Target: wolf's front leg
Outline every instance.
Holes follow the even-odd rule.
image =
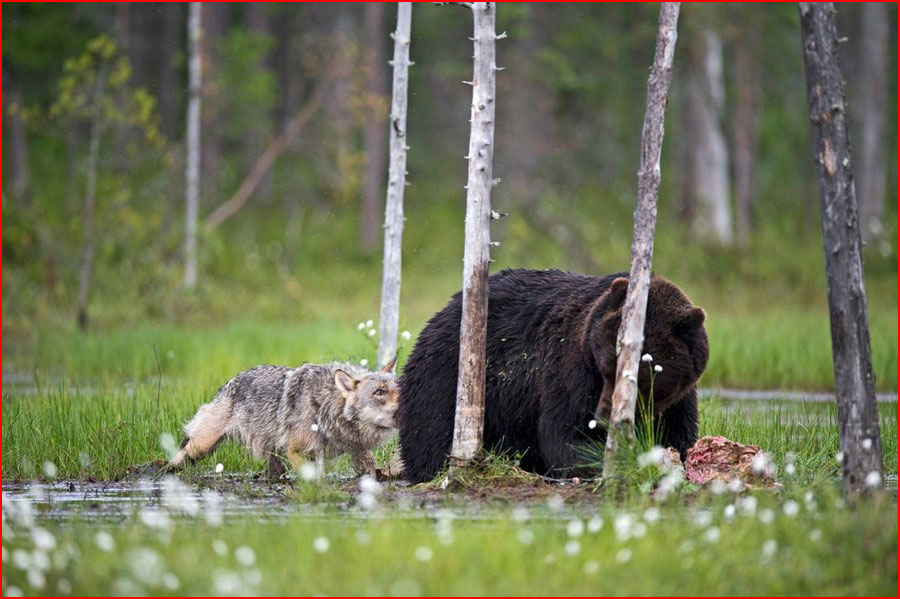
[[[322,482],[325,478],[325,452],[324,448],[318,448],[315,453],[316,475],[317,481]]]
[[[367,474],[373,476],[377,475],[374,455],[372,451],[358,451],[351,454],[353,467],[358,475]]]

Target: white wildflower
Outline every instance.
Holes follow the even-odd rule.
[[[775,468],[769,456],[764,452],[760,452],[752,458],[751,465],[753,472],[760,476],[771,477],[775,476]]]
[[[777,542],[773,539],[768,539],[763,543],[762,552],[765,557],[770,557],[776,553],[778,546]]]
[[[760,511],[758,517],[760,521],[764,524],[771,524],[774,520],[774,512],[770,509],[767,508]]]
[[[513,521],[520,522],[527,521],[530,517],[530,512],[528,508],[520,505],[514,508],[511,512],[511,518]]]
[[[378,501],[376,497],[373,493],[367,492],[361,492],[357,497],[357,502],[360,507],[366,510],[372,510],[378,505]]]
[[[882,481],[881,474],[877,471],[873,470],[867,474],[864,480],[866,486],[870,488],[875,488],[880,486]]]
[[[377,331],[374,329],[370,329],[368,332],[368,336],[370,337],[374,337],[376,335]]]
[[[796,469],[795,465],[793,463],[789,463],[785,465],[785,472],[788,476],[792,476],[795,473]]]
[[[27,576],[27,581],[30,587],[37,589],[42,589],[46,583],[46,579],[43,573],[39,570],[34,569],[28,571]]]
[[[758,500],[753,495],[749,495],[745,497],[740,499],[738,504],[743,512],[748,515],[751,515],[755,513],[758,504]]]
[[[372,321],[374,320],[370,319],[366,321],[365,326],[370,328],[373,327],[374,322]]]
[[[644,468],[648,466],[661,466],[666,456],[666,450],[660,446],[654,446],[649,450],[638,455],[638,464],[639,468]]]
[[[35,547],[46,551],[50,551],[56,547],[56,539],[54,535],[45,529],[36,526],[32,531],[32,541]]]
[[[19,587],[15,586],[9,586],[4,589],[3,594],[8,597],[19,597],[23,596],[23,592]]]
[[[585,562],[583,568],[584,574],[590,576],[596,575],[600,569],[600,564],[595,560],[589,560]]]
[[[726,492],[728,489],[727,485],[720,479],[716,478],[709,482],[707,486],[711,493],[715,495],[720,495]]]
[[[663,371],[663,367],[662,366],[657,364],[657,365],[654,366],[654,371],[657,373],[659,373]]]
[[[313,542],[313,546],[314,550],[318,553],[323,553],[327,552],[330,546],[330,542],[328,538],[321,536],[316,538]]]
[[[617,552],[616,561],[621,564],[630,561],[633,553],[631,549],[627,548],[623,548]]]
[[[137,547],[128,551],[126,558],[131,574],[137,581],[147,585],[155,585],[166,570],[163,557],[156,551],[148,547]]]
[[[415,551],[414,555],[416,560],[423,562],[431,560],[433,556],[433,552],[431,548],[426,546],[419,546]]]
[[[738,493],[744,489],[744,484],[742,480],[738,478],[731,478],[727,484],[728,490],[733,493]]]
[[[26,570],[32,567],[32,558],[30,553],[22,549],[17,549],[13,551],[12,560],[14,566],[21,570]]]
[[[404,340],[410,340],[411,338],[411,334],[408,330],[404,330],[401,334],[401,338]]]
[[[68,579],[62,578],[57,581],[57,588],[62,595],[71,595],[72,591],[72,584]]]
[[[564,501],[563,497],[556,493],[554,493],[548,497],[547,502],[549,509],[556,511],[560,510],[564,505]]]
[[[46,477],[51,479],[56,477],[58,472],[57,466],[51,461],[45,461],[43,464],[43,471]]]
[[[100,531],[95,534],[94,539],[95,544],[101,551],[110,552],[114,550],[115,546],[114,538],[108,532]]]
[[[372,476],[367,474],[362,476],[359,482],[359,487],[361,492],[377,495],[382,492],[382,485]]]
[[[783,511],[785,515],[789,517],[793,517],[798,514],[800,509],[799,504],[793,500],[789,500],[784,503],[783,507]]]
[[[809,537],[811,541],[816,542],[820,541],[822,537],[822,531],[817,528],[810,531]]]
[[[314,423],[310,426],[310,430],[314,431],[312,432],[317,432],[319,429],[319,425],[315,423]]]
[[[180,586],[180,582],[178,578],[171,572],[166,572],[163,576],[161,580],[163,587],[170,591],[176,591]]]
[[[216,474],[220,474],[224,472],[224,466],[222,463],[218,463],[215,468],[215,472]]]
[[[645,521],[652,524],[657,522],[660,518],[660,510],[655,507],[648,507],[644,512],[643,517]]]
[[[598,515],[593,515],[588,521],[587,526],[587,530],[591,533],[596,533],[600,531],[603,527],[604,522],[602,518]]]
[[[570,556],[574,556],[578,554],[581,550],[581,545],[579,541],[573,539],[567,542],[565,546],[565,550],[566,554]]]
[[[220,539],[216,539],[212,541],[212,547],[215,553],[220,556],[225,556],[228,552],[228,548],[227,544],[224,540]]]
[[[867,451],[871,449],[873,445],[872,439],[870,438],[867,438],[863,439],[862,444],[863,449]]]
[[[588,423],[588,428],[591,429],[595,429],[597,426],[597,422],[595,419],[591,419]]]
[[[533,532],[526,528],[524,528],[517,532],[517,538],[520,543],[524,545],[529,545],[533,543],[535,537]]]
[[[646,536],[647,531],[647,527],[645,523],[641,522],[637,522],[633,524],[630,532],[631,536],[637,538],[641,538]]]
[[[693,521],[696,526],[702,528],[708,527],[712,521],[712,512],[708,510],[696,510],[693,515]]]
[[[585,527],[584,523],[579,517],[570,521],[567,526],[567,532],[568,536],[575,538],[580,537],[584,533]]]
[[[240,594],[241,584],[241,580],[238,574],[232,571],[218,569],[213,572],[212,577],[214,581],[214,590],[216,594],[223,595],[233,595]]]
[[[357,327],[359,331],[360,331],[364,330],[366,326],[364,322],[360,322]]]
[[[646,353],[642,355],[641,360],[646,363],[649,363],[653,361],[653,360],[652,356],[648,353]]]
[[[736,512],[736,506],[733,504],[728,504],[724,509],[724,516],[726,520],[731,520],[735,518]]]
[[[235,549],[235,556],[238,562],[245,566],[252,566],[256,560],[256,556],[254,550],[248,546],[244,545]]]
[[[711,527],[705,531],[705,539],[710,543],[715,543],[719,541],[721,535],[720,531],[718,527]]]
[[[311,481],[315,480],[317,476],[317,472],[316,468],[314,464],[310,462],[304,462],[299,469],[299,473],[302,480],[307,481]]]
[[[50,559],[47,553],[43,550],[35,548],[32,552],[32,563],[35,568],[42,571],[47,571],[50,567]]]
[[[631,536],[634,519],[632,515],[624,512],[617,514],[613,522],[613,526],[616,536],[619,541],[627,541]]]
[[[78,456],[80,464],[82,468],[87,468],[92,464],[92,460],[89,454],[85,451],[81,451]]]
[[[839,451],[835,454],[835,458],[838,463],[842,463],[844,458],[844,455],[843,451]]]

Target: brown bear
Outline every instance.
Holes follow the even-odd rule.
[[[597,414],[607,414],[616,372],[616,338],[628,281],[625,273],[599,277],[549,270],[513,269],[489,277],[484,447],[520,457],[520,466],[542,474],[590,476],[596,473],[597,445],[605,440],[604,424],[596,425]],[[708,361],[708,341],[704,326],[705,315],[673,283],[654,275],[649,289],[643,353],[652,355],[652,362],[642,360],[638,375],[638,386],[642,397],[650,397],[653,371],[653,415],[662,445],[675,447],[683,456],[698,436],[696,383]],[[407,479],[414,483],[432,479],[445,464],[450,453],[454,426],[462,294],[458,293],[427,324],[417,340],[400,380],[400,400],[397,414],[400,446]]]

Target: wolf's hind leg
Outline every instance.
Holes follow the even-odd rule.
[[[376,469],[376,464],[373,452],[371,451],[361,451],[359,452],[354,452],[351,457],[354,470],[356,471],[358,475],[368,474],[374,476],[377,474]]]
[[[224,436],[226,427],[231,417],[231,402],[217,398],[211,402],[200,407],[196,415],[185,427],[185,437],[181,449],[168,464],[168,470],[178,470],[182,468],[186,461],[195,461],[205,456],[214,450]]]
[[[267,469],[267,477],[271,480],[278,480],[286,471],[285,465],[281,455],[274,453],[270,453]]]

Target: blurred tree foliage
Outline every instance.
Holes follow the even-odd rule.
[[[100,57],[109,62],[97,207],[97,282],[99,297],[117,301],[142,316],[179,318],[179,282],[184,209],[183,141],[186,97],[186,6],[132,2],[124,12],[109,4],[35,4],[4,5],[4,182],[4,311],[31,319],[71,308],[74,300],[88,136],[85,97]],[[319,83],[330,85],[329,98],[277,162],[245,208],[214,233],[201,238],[201,295],[226,287],[296,289],[304,273],[354,266],[377,275],[364,282],[376,290],[381,253],[362,250],[357,229],[364,161],[362,132],[371,100],[366,93],[362,4],[208,4],[201,139],[204,145],[201,220],[236,190],[264,147],[300,109]],[[817,193],[809,136],[796,5],[686,6],[681,23],[662,167],[658,270],[709,285],[782,283],[819,291],[823,285]],[[510,4],[500,5],[497,28],[510,36],[498,44],[498,97],[495,206],[511,215],[493,229],[503,245],[497,253],[498,264],[609,271],[627,268],[640,133],[658,8],[651,4]],[[471,75],[471,17],[464,11],[421,3],[414,9],[409,111],[409,180],[405,264],[411,272],[457,272],[461,248],[470,88],[460,83]],[[750,242],[742,252],[697,237],[681,224],[684,156],[692,151],[683,130],[685,52],[701,26],[714,29],[722,39],[726,96],[722,128],[730,146],[738,76],[734,49],[752,35],[756,43],[744,48],[760,66]],[[858,96],[859,6],[838,5],[850,107]],[[896,273],[896,206],[889,201],[882,236],[867,249],[867,273],[890,278]],[[896,198],[896,127],[888,126],[884,141],[888,198]],[[886,123],[896,123],[896,53],[890,51]],[[890,48],[896,45],[896,6],[889,10]],[[387,9],[383,31],[394,29],[395,10]],[[27,194],[15,194],[14,180],[27,181]],[[158,106],[169,107],[173,114],[161,123]]]

